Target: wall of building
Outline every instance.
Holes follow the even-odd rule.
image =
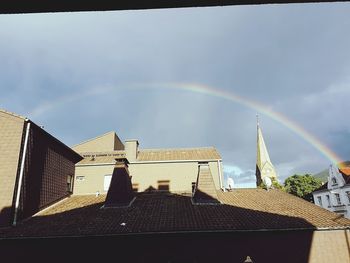
[[[313,196],[315,204],[323,208],[333,212],[336,212],[345,216],[345,217],[350,219],[350,185],[346,185],[342,187],[335,189],[316,192],[313,193]],[[339,194],[341,204],[338,204],[338,202],[335,194]],[[327,194],[330,198],[330,203],[329,205],[327,198]],[[319,197],[321,198],[321,202],[319,201]]]
[[[100,152],[109,151],[120,150],[124,150],[124,146],[120,139],[119,138],[115,133],[116,132],[110,132],[106,134],[91,140],[84,142],[73,147],[73,149],[77,152],[81,153],[86,152]]]
[[[114,164],[109,165],[89,165],[81,166],[77,165],[75,172],[75,179],[73,193],[76,194],[94,194],[97,192],[104,193],[108,192],[104,190],[104,179],[105,175],[113,175]]]
[[[192,192],[192,182],[196,182],[198,173],[198,162],[163,162],[161,163],[131,163],[128,168],[132,181],[133,187],[140,192],[150,189],[158,189],[160,183],[164,185],[169,180],[169,191],[174,192]],[[98,192],[105,193],[104,186],[105,175],[111,175],[113,172],[114,165],[87,165],[83,166],[77,165],[76,168],[75,177],[74,194],[89,194]],[[219,175],[219,171],[217,162],[209,162],[210,169],[216,188],[220,190]]]
[[[17,174],[18,174],[20,157],[24,126],[24,119],[2,112],[0,112],[0,152],[1,150],[0,159],[0,226],[9,224],[11,219],[11,209],[13,201],[15,187]]]
[[[75,168],[75,163],[79,161],[80,157],[69,148],[60,142],[35,124],[31,123],[31,127],[30,132],[27,150],[25,167],[23,181],[20,198],[20,204],[18,216],[19,219],[29,217],[42,209],[72,194],[68,186],[72,186]]]
[[[309,263],[330,262],[350,262],[350,234],[349,230],[333,230],[329,231],[316,231],[313,233],[310,251],[309,254]]]

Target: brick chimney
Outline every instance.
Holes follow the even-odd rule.
[[[206,163],[199,163],[198,168],[198,173],[196,185],[192,200],[194,204],[220,204],[212,175],[210,169],[209,165],[206,161]]]
[[[125,140],[125,149],[126,157],[129,162],[133,162],[137,160],[138,150],[139,143],[138,140],[135,139]]]
[[[131,178],[129,174],[128,167],[128,163],[127,159],[123,158],[123,159],[118,159],[113,172],[109,189],[107,193],[106,199],[105,201],[104,208],[113,207],[124,207],[130,205],[134,198],[134,193],[132,187]]]

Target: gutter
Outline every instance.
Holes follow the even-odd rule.
[[[129,162],[129,164],[144,164],[161,163],[172,163],[195,162],[213,162],[222,161],[222,159],[204,159],[202,160],[196,159],[192,160],[170,160],[146,161],[141,161]]]
[[[38,239],[45,240],[56,239],[79,238],[84,239],[82,238],[115,237],[140,236],[145,236],[172,235],[201,234],[225,234],[244,233],[279,232],[305,231],[338,231],[340,230],[345,231],[350,231],[349,227],[322,228],[312,227],[309,228],[305,227],[303,228],[297,228],[275,229],[266,229],[244,230],[201,230],[179,231],[161,231],[157,232],[153,231],[147,232],[133,232],[101,234],[97,234],[79,235],[75,234],[62,236],[62,235],[33,236],[16,236],[0,237],[0,241],[3,240],[33,240]]]
[[[24,169],[25,164],[25,160],[27,149],[29,135],[30,129],[30,124],[31,124],[27,118],[25,121],[27,124],[25,138],[24,147],[21,160],[21,164],[19,177],[16,195],[15,207],[13,223],[13,226],[16,226],[17,221],[17,217],[18,213],[20,196],[22,183],[23,179]]]

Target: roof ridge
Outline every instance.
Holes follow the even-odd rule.
[[[19,118],[25,120],[28,118],[21,115],[8,111],[4,109],[1,109],[0,107],[0,112],[2,112],[9,115]]]
[[[80,154],[112,154],[117,153],[115,154],[120,153],[125,153],[125,150],[116,150],[114,151],[94,151],[90,152],[92,151],[86,152],[80,152]]]
[[[103,134],[89,139],[74,145],[71,147],[73,148],[77,146],[91,141],[102,137],[110,133],[115,133],[116,135],[116,132],[114,131],[110,131],[108,132]]]
[[[141,149],[138,151],[166,151],[183,150],[197,150],[212,149],[217,150],[216,147],[212,146],[207,146],[209,147],[195,147],[189,148],[191,147],[185,148],[151,148]]]

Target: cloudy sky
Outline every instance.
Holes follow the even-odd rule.
[[[332,161],[299,133],[259,110],[266,109],[294,123],[345,160],[350,160],[350,123],[349,119],[350,77],[350,3],[337,3],[333,4],[304,4],[171,9],[139,11],[93,12],[46,14],[0,15],[0,80],[1,86],[0,107],[28,117],[68,145],[72,145],[112,130],[116,131],[121,139],[138,138],[141,148],[162,148],[216,146],[222,155],[226,176],[231,176],[239,187],[255,186],[256,140],[256,114],[259,113],[261,126],[272,161],[276,167],[281,181],[295,173],[316,173],[326,168]],[[216,93],[240,97],[236,101],[212,95]],[[195,91],[192,87],[206,87],[212,90],[212,94]]]

